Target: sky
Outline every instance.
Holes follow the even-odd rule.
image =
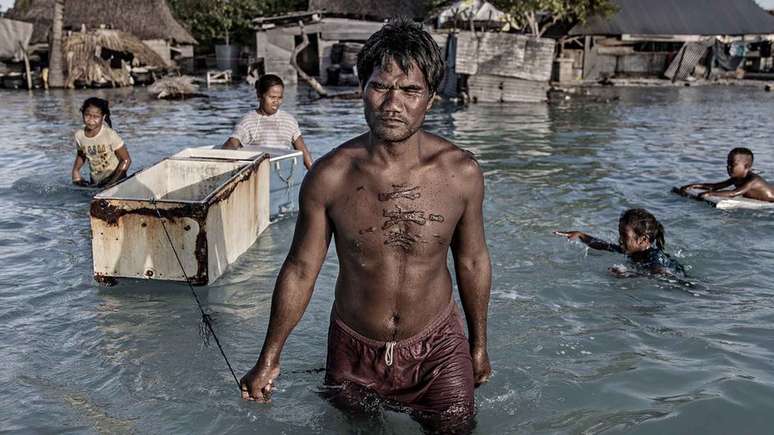
[[[755,0],[758,4],[767,9],[774,9],[774,0]],[[14,0],[0,0],[0,11],[4,11],[8,9],[13,6]],[[730,0],[728,1],[734,1]]]

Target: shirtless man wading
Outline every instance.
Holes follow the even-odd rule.
[[[365,390],[424,415],[457,415],[468,419],[474,415],[473,387],[488,381],[491,371],[487,350],[487,311],[490,293],[491,267],[482,224],[483,175],[472,155],[440,137],[422,130],[422,125],[443,75],[443,62],[439,48],[428,33],[415,23],[399,21],[388,24],[369,38],[358,57],[358,70],[361,74],[365,114],[370,131],[344,143],[317,161],[303,182],[300,195],[300,210],[291,249],[280,271],[273,295],[269,327],[258,362],[241,380],[242,398],[268,402],[273,382],[280,372],[280,356],[283,345],[305,310],[333,235],[340,265],[328,339],[326,384],[354,390]],[[452,283],[446,260],[450,247],[470,338],[465,337],[462,318],[452,298]]]

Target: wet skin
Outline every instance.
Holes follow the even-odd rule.
[[[681,187],[682,192],[691,189],[707,190],[698,196],[707,196],[726,197],[730,198],[741,196],[752,199],[769,202],[774,202],[774,186],[770,185],[760,176],[752,172],[752,161],[750,157],[746,155],[737,154],[728,157],[727,164],[727,171],[730,178],[724,181],[718,183],[696,184],[691,184]],[[722,191],[718,190],[733,186],[735,189]]]
[[[286,339],[306,308],[331,238],[335,239],[340,268],[335,291],[337,312],[344,322],[364,336],[383,341],[397,341],[420,333],[449,303],[452,297],[451,277],[447,265],[447,255],[451,248],[468,328],[476,383],[486,382],[491,371],[486,350],[486,318],[491,280],[491,269],[483,232],[482,205],[484,190],[482,173],[472,156],[442,138],[422,131],[421,126],[433,100],[423,76],[416,66],[405,72],[393,64],[375,70],[364,88],[365,116],[371,131],[343,144],[317,161],[302,185],[300,210],[290,252],[280,272],[272,301],[272,311],[266,339],[258,363],[242,380],[244,399],[268,400],[272,380],[279,374],[279,355]]]

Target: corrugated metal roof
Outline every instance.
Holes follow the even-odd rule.
[[[594,17],[585,24],[576,26],[570,31],[569,35],[620,35],[624,34],[639,35],[725,35],[774,34],[774,17],[766,12],[752,0],[614,0],[619,11],[609,18]]]

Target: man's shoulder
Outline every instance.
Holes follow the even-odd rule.
[[[440,136],[430,133],[425,132],[425,142],[428,146],[430,157],[433,164],[441,169],[445,172],[450,172],[461,175],[466,178],[480,176],[481,172],[478,162],[473,153],[460,147],[448,140]]]
[[[365,134],[353,138],[336,147],[315,161],[314,167],[319,167],[319,171],[326,172],[332,171],[337,172],[350,168],[356,160],[364,158],[367,154],[364,140],[366,135]]]
[[[355,164],[357,150],[354,145],[357,137],[333,149],[315,161],[304,179],[301,190],[302,198],[322,205],[332,203],[344,189]]]
[[[309,178],[326,186],[333,186],[345,182],[346,176],[355,165],[357,160],[364,158],[367,153],[365,149],[364,134],[347,141],[336,147],[315,161],[309,174]]]

